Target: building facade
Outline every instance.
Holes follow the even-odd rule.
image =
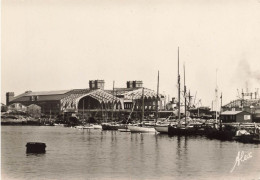
[[[244,111],[248,112],[252,114],[252,118],[253,122],[260,122],[260,100],[259,98],[251,99],[245,99],[242,98],[234,100],[227,104],[223,106],[222,107],[222,111]]]
[[[142,81],[127,81],[127,88],[115,88],[112,90],[105,90],[105,80],[89,80],[89,88],[83,89],[77,89],[57,91],[48,91],[38,92],[26,91],[26,92],[15,97],[13,92],[6,93],[7,104],[10,105],[15,103],[19,103],[25,106],[29,106],[33,104],[39,106],[41,109],[41,113],[46,114],[63,114],[67,112],[72,112],[84,114],[88,113],[94,115],[104,116],[104,114],[118,113],[121,112],[142,111],[142,102],[144,99],[144,105],[145,111],[150,112],[155,112],[156,108],[156,102],[157,100],[159,109],[163,109],[164,105],[164,96],[160,94],[158,98],[155,91],[142,87],[143,84]]]
[[[221,113],[220,118],[221,119],[223,123],[230,123],[235,122],[244,123],[248,123],[252,122],[252,114],[246,111],[226,111]]]

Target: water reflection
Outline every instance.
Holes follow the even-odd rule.
[[[45,153],[26,153],[26,156],[27,158],[34,157],[32,158],[37,157],[44,157],[45,155]]]
[[[70,128],[32,127],[2,127],[2,173],[10,179],[39,179],[36,177],[43,177],[46,179],[105,179],[161,179],[206,179],[212,177],[230,176],[229,171],[233,166],[236,154],[239,150],[248,151],[252,151],[253,157],[250,161],[241,165],[234,173],[239,176],[248,173],[260,172],[260,168],[258,164],[260,160],[259,145],[244,144],[233,142],[223,142],[216,140],[211,140],[201,137],[191,137],[179,136],[168,137],[168,135],[158,134],[139,134],[123,133],[115,131],[86,130],[80,131]],[[25,143],[32,140],[46,143],[47,147],[46,154],[25,154]]]

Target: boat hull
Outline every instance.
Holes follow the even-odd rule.
[[[231,131],[223,130],[223,131],[215,129],[207,129],[206,132],[205,131],[207,137],[211,139],[227,140],[234,140],[235,134],[236,136],[235,132]]]
[[[83,126],[75,126],[76,129],[83,129],[85,127]]]
[[[126,125],[112,124],[102,124],[102,130],[112,130],[125,129],[127,126]]]
[[[162,134],[168,134],[168,125],[161,126],[159,125],[160,126],[157,125],[154,127],[156,131]]]
[[[100,125],[93,125],[94,129],[102,129],[102,126]]]
[[[113,125],[103,124],[102,126],[102,130],[118,130],[119,129],[119,125]]]
[[[194,128],[181,128],[174,126],[169,126],[168,129],[168,134],[171,136],[177,135],[181,136],[185,135],[183,136],[197,135],[196,129]]]
[[[244,134],[238,137],[237,138],[236,140],[243,143],[258,143],[256,144],[260,143],[260,136],[258,135],[253,134],[249,134],[249,135]]]
[[[132,126],[128,126],[128,130],[129,129],[131,133],[155,133],[156,131],[154,127],[146,127]]]
[[[85,127],[84,125],[83,129],[94,129],[94,127],[92,126],[87,126]]]

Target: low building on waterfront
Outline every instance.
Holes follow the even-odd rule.
[[[220,118],[221,119],[223,123],[230,123],[235,122],[244,123],[248,123],[252,122],[252,114],[246,111],[226,111],[221,113]]]
[[[260,99],[257,92],[253,93],[242,93],[242,96],[239,98],[230,102],[223,106],[222,107],[222,111],[244,111],[248,112],[252,114],[252,121],[255,122],[260,122]]]

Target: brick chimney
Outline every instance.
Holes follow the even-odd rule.
[[[89,83],[89,87],[91,90],[96,89],[100,89],[104,90],[104,86],[105,82],[104,80],[90,80]]]
[[[7,92],[6,95],[6,105],[8,106],[10,102],[14,99],[14,92]]]
[[[141,81],[127,81],[127,88],[136,88],[143,87],[143,82]]]

